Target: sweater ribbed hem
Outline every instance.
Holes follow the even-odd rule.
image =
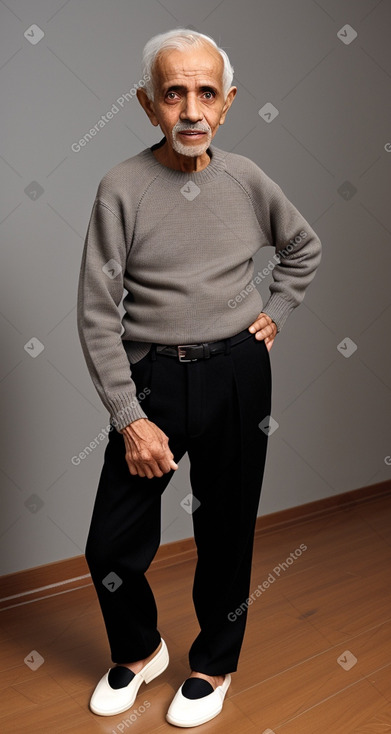
[[[148,418],[148,417],[142,408],[136,397],[132,397],[127,393],[119,393],[112,399],[107,398],[107,403],[110,413],[110,422],[116,429],[119,432],[132,422],[140,418]]]
[[[123,339],[123,345],[128,357],[130,364],[136,363],[142,359],[149,351],[151,347],[151,343],[131,341],[132,340]]]
[[[275,323],[277,327],[277,331],[280,332],[288,317],[295,307],[293,303],[288,301],[277,294],[272,294],[261,311],[268,315]]]

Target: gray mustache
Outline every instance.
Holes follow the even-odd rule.
[[[174,128],[176,132],[181,132],[194,131],[201,132],[209,132],[210,128],[200,127],[189,126],[183,127],[185,126],[177,127],[175,126]]]

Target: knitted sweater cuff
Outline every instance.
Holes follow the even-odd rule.
[[[118,393],[115,397],[107,398],[107,405],[111,415],[110,422],[116,429],[119,432],[132,422],[140,418],[148,418],[137,399],[137,398],[131,396],[127,393]]]
[[[267,314],[276,324],[278,333],[280,332],[288,317],[294,309],[296,305],[288,301],[277,294],[272,294],[261,311]]]

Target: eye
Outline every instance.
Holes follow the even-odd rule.
[[[207,98],[210,99],[214,97],[215,95],[216,94],[212,91],[207,91],[203,94],[210,95],[212,96],[210,97]]]

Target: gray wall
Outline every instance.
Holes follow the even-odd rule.
[[[141,78],[141,47],[152,35],[184,24],[209,34],[226,49],[235,68],[236,99],[214,141],[218,147],[250,157],[274,179],[317,231],[324,245],[322,265],[301,306],[292,313],[271,352],[273,375],[273,416],[280,426],[270,437],[268,458],[259,513],[265,514],[389,479],[391,371],[389,340],[391,254],[389,212],[391,145],[389,106],[391,63],[389,40],[391,8],[387,0],[213,0],[145,0],[141,2],[97,0],[10,0],[0,5],[1,30],[0,61],[2,143],[0,169],[3,193],[0,206],[1,260],[1,344],[0,396],[2,412],[0,549],[4,574],[82,554],[107,439],[76,467],[71,461],[108,423],[109,418],[96,393],[86,368],[76,330],[76,292],[84,237],[99,180],[109,168],[161,139],[161,131],[151,126],[136,98],[129,100],[85,147],[76,153],[70,148]],[[192,535],[191,517],[179,504],[190,490],[187,455],[163,497],[162,544]],[[269,124],[258,112],[269,101],[280,111]],[[269,247],[256,258],[256,268],[264,267],[274,252]],[[37,44],[38,32],[28,30],[35,23],[45,34]],[[358,347],[351,355],[347,337]],[[342,29],[348,23],[358,35]],[[261,294],[267,296],[267,284],[262,284]]]

